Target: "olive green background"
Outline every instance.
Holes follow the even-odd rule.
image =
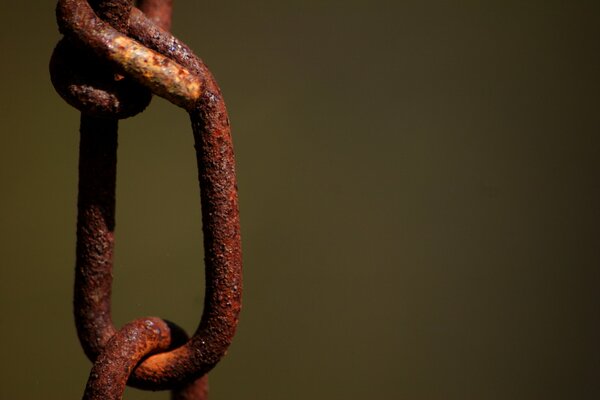
[[[226,357],[211,374],[211,400],[378,399],[600,399],[600,217],[599,3],[595,1],[387,1],[381,0],[177,1],[173,30],[205,60],[220,82],[230,111],[237,157],[244,250],[244,304],[238,333]],[[47,63],[58,36],[52,1],[3,2],[1,32],[0,202],[1,399],[80,399],[90,367],[76,339],[71,311],[75,234],[79,114],[60,99],[49,82]],[[119,325],[137,317],[155,315],[177,321],[191,333],[200,319],[203,294],[203,271],[198,194],[192,138],[186,113],[156,98],[145,113],[122,122],[119,151],[114,316]],[[125,399],[168,399],[168,394],[127,390]]]

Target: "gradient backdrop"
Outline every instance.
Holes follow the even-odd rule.
[[[388,1],[380,0],[176,1],[173,30],[208,63],[223,88],[231,117],[238,164],[245,266],[244,306],[238,333],[229,353],[211,374],[212,400],[403,399],[415,400],[600,399],[600,84],[600,3],[596,1]],[[1,399],[77,399],[82,394],[90,367],[77,342],[71,311],[75,234],[79,114],[56,95],[49,81],[47,62],[59,35],[54,21],[54,1],[3,2],[1,32],[0,204]],[[157,98],[145,113],[122,123],[119,153],[114,318],[119,325],[140,316],[155,315],[174,320],[191,332],[199,321],[203,294],[202,249],[194,154],[187,114]],[[168,399],[168,394],[128,390],[125,399]]]

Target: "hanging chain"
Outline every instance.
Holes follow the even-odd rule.
[[[225,354],[235,332],[241,307],[241,244],[234,156],[227,113],[219,87],[203,62],[184,44],[170,34],[172,0],[140,0],[134,8],[130,0],[59,0],[57,7],[58,25],[64,36],[55,49],[50,64],[52,82],[59,93],[67,102],[81,111],[79,181],[74,309],[77,331],[83,349],[94,365],[85,390],[84,399],[121,399],[126,384],[146,390],[173,390],[172,399],[207,399],[207,374]],[[143,111],[150,101],[152,94],[156,94],[187,110],[191,119],[199,177],[205,257],[205,300],[199,326],[191,338],[174,323],[153,317],[138,319],[117,330],[111,318],[111,292],[115,219],[116,158],[118,119],[129,117]]]

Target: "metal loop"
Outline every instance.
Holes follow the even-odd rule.
[[[111,66],[88,49],[77,45],[72,41],[65,38],[58,43],[53,52],[50,63],[50,70],[51,80],[56,90],[66,102],[85,114],[96,117],[121,119],[133,116],[143,111],[151,101],[151,92],[131,78],[115,72]],[[130,0],[92,0],[90,3],[98,15],[112,26],[122,32],[127,32],[129,16],[132,6]]]
[[[129,16],[128,35],[121,33],[98,18],[85,0],[58,0],[57,17],[61,31],[72,40],[157,94],[186,109],[191,117],[199,175],[204,240],[206,285],[204,308],[199,326],[193,336],[181,347],[150,356],[132,371],[129,383],[137,387],[155,390],[176,388],[202,376],[217,364],[225,353],[235,332],[241,307],[241,245],[234,158],[228,117],[219,87],[206,67],[186,46],[134,8]],[[93,360],[104,353],[117,333],[110,316],[110,295],[113,245],[114,241],[114,179],[116,164],[116,136],[106,135],[102,125],[113,122],[82,118],[80,172],[80,183],[75,301],[75,311],[78,334],[86,353]]]
[[[142,358],[150,353],[168,349],[171,344],[171,336],[169,328],[165,322],[157,318],[146,318],[136,320],[127,324],[111,338],[100,355],[95,362],[89,377],[83,397],[84,400],[120,400],[125,389],[127,380],[133,369]]]
[[[55,89],[65,101],[83,113],[94,117],[124,119],[135,115],[143,111],[151,101],[151,91],[129,78],[115,77],[115,73],[106,73],[113,68],[106,68],[106,64],[84,51],[75,47],[70,41],[63,39],[58,44],[54,50],[50,64],[51,79]]]
[[[186,335],[170,322],[152,317],[135,320],[127,324],[112,337],[94,364],[87,383],[83,398],[85,400],[120,400],[131,372],[137,363],[144,357],[152,353],[169,349],[174,347],[187,339]],[[190,384],[176,389],[173,394],[172,399],[177,400],[203,400],[207,399],[208,384],[207,375]]]
[[[199,98],[202,93],[202,77],[196,75],[172,59],[145,46],[141,43],[116,30],[96,16],[86,0],[59,0],[57,7],[57,19],[61,32],[103,59],[108,61],[128,75],[147,87],[154,93],[189,111],[194,109]],[[175,53],[179,49],[172,49],[171,53]],[[147,25],[153,24],[148,20]]]

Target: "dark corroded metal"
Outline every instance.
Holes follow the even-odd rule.
[[[104,346],[115,333],[110,314],[110,292],[112,280],[111,268],[105,268],[112,264],[115,198],[116,158],[118,124],[116,118],[123,116],[118,110],[112,110],[112,118],[97,118],[87,113],[82,115],[81,121],[79,209],[77,231],[77,260],[75,294],[75,312],[76,316],[87,310],[96,309],[87,316],[93,319],[97,326],[104,326],[109,329],[98,330],[102,338],[95,344]],[[88,96],[89,103],[81,106],[81,99],[75,99],[80,102],[78,109],[88,109],[102,105],[104,100],[114,94],[90,85],[86,78],[92,78],[92,82],[99,82],[92,72],[103,74],[104,82],[110,82],[114,78],[104,69],[94,67],[93,71],[87,70],[83,77],[73,70],[72,63],[81,63],[81,56],[87,54],[67,46],[69,42],[63,39],[55,51],[53,57],[53,63],[61,62],[69,73],[63,73],[63,82],[67,82],[71,87],[79,88],[73,80],[78,79],[82,88],[95,88],[91,91],[95,96]],[[128,15],[119,10],[131,10],[127,3],[119,0],[92,3],[98,8],[96,12],[121,29],[126,29],[122,22],[128,20]],[[207,375],[173,390],[171,398],[178,399],[203,400],[207,398]],[[118,79],[122,83],[129,83],[118,97],[121,101],[116,104],[122,107],[132,106],[139,109],[140,101],[149,102],[149,91],[145,88],[131,84],[131,79]],[[151,6],[144,9],[150,16],[157,16],[166,28],[170,25],[171,1],[164,1],[165,6],[160,7],[161,2],[155,0]],[[173,341],[173,346],[183,345],[188,338],[182,330],[173,325],[178,335]],[[94,292],[101,297],[90,296],[89,285],[96,285]],[[90,65],[98,66],[98,60],[91,60]],[[102,385],[103,388],[115,387]],[[139,96],[148,96],[146,100]],[[89,246],[101,246],[94,249]],[[76,322],[83,318],[76,317]]]
[[[76,43],[66,37],[59,42],[51,58],[50,69],[52,81],[57,90],[66,101],[87,115],[110,118],[125,118],[143,111],[150,101],[151,93],[148,89],[135,82],[132,78],[115,73],[108,63],[86,48],[82,47],[76,47]],[[98,15],[116,29],[122,32],[126,31],[132,6],[130,0],[91,0],[90,4]]]
[[[171,18],[172,14],[173,0],[145,0],[139,1],[136,2],[138,8],[157,26],[166,31],[170,31],[171,25]]]
[[[132,370],[143,357],[151,353],[165,350],[169,348],[171,343],[171,336],[169,327],[163,320],[156,318],[143,318],[127,324],[111,338],[94,364],[83,396],[83,400],[121,400],[128,378]]]
[[[110,299],[112,279],[111,269],[114,243],[114,223],[117,137],[119,112],[113,112],[110,118],[98,118],[82,112],[80,128],[80,150],[77,243],[76,253],[77,257],[74,298],[76,323],[81,320],[80,314],[85,313],[94,325],[109,327],[99,331],[100,337],[95,339],[96,352],[89,352],[86,338],[79,335],[87,355],[94,360],[98,352],[116,332],[111,320],[110,307]],[[126,31],[132,6],[128,0],[116,0],[100,1],[96,0],[91,2],[97,12],[114,26]],[[134,98],[142,94],[148,94],[148,102],[150,98],[150,93],[145,87],[130,91],[124,93]],[[90,99],[91,103],[97,105],[105,98],[99,88]],[[76,58],[82,51],[75,51],[72,47],[66,49],[66,57]],[[86,79],[89,75],[82,77],[76,73],[68,78]],[[52,60],[61,59],[60,52],[56,50]],[[134,100],[125,104],[134,103],[134,108],[140,103]],[[97,286],[91,291],[86,285]],[[66,37],[61,43],[69,44]],[[90,84],[84,80],[83,86]],[[89,296],[89,292],[93,292],[95,296]],[[121,80],[131,82],[130,78]],[[71,56],[70,51],[76,56]]]
[[[156,94],[167,99],[173,103],[188,110],[193,109],[201,93],[201,79],[169,58],[150,49],[116,30],[96,16],[89,4],[84,0],[60,0],[57,7],[57,17],[60,29],[63,34],[76,40],[82,45],[92,50],[95,54],[119,67],[126,74],[137,80]]]
[[[112,323],[110,303],[112,280],[112,263],[114,243],[115,212],[115,195],[117,148],[117,120],[90,117],[82,114],[80,128],[79,183],[75,283],[74,296],[74,312],[80,340],[87,355],[93,362],[116,331]],[[85,321],[86,325],[103,327],[98,332],[93,344],[94,352],[89,351],[88,338],[79,327],[81,321]]]
[[[181,333],[176,326],[159,318],[150,317],[135,320],[127,324],[116,333],[108,342],[94,364],[87,383],[83,398],[85,400],[120,400],[132,370],[141,360],[149,354],[167,350],[178,344],[177,340],[181,340]],[[171,399],[176,400],[206,400],[208,391],[207,375],[192,383],[172,392]]]
[[[179,390],[173,390],[171,393],[171,400],[204,400],[208,399],[208,393],[209,389],[208,382],[208,375],[204,375],[193,382],[185,386]]]
[[[53,53],[50,64],[51,79],[58,92],[67,102],[87,115],[106,118],[125,118],[133,116],[144,110],[150,102],[152,92],[129,77],[125,77],[121,74],[115,73],[114,68],[110,67],[107,62],[86,48],[81,46],[77,47],[75,43],[67,38],[63,38],[56,47]],[[93,0],[90,4],[98,16],[122,33],[127,34],[129,27],[129,17],[132,10],[131,2],[127,0],[113,0],[107,1]],[[152,28],[160,27],[168,32],[171,24],[172,0],[142,0],[137,2],[139,6],[148,19],[157,25],[152,24]],[[138,9],[135,13],[140,14]]]
[[[104,118],[126,118],[137,114],[145,109],[151,100],[151,92],[132,79],[114,73],[114,69],[104,60],[100,59],[88,50],[75,47],[71,40],[64,38],[58,43],[52,55],[50,66],[51,80],[57,91],[65,101],[87,115]]]
[[[166,0],[162,7],[158,1],[139,2],[142,9],[151,13],[147,18],[136,8],[131,9],[127,25],[119,26],[126,33],[120,32],[98,18],[86,0],[60,0],[57,9],[58,22],[62,32],[78,47],[89,49],[97,56],[108,61],[114,70],[134,79],[157,94],[188,110],[192,123],[199,174],[205,254],[206,276],[205,302],[199,326],[191,339],[178,348],[174,339],[159,353],[146,358],[130,373],[129,384],[151,390],[182,388],[172,396],[178,399],[204,399],[207,390],[205,374],[218,362],[225,353],[234,335],[241,306],[241,246],[233,150],[227,113],[219,88],[209,71],[190,49],[152,21],[159,21],[164,28],[169,26],[164,16],[172,5]],[[110,317],[110,293],[114,223],[114,181],[112,172],[94,175],[106,160],[102,157],[94,165],[93,156],[80,164],[80,217],[78,221],[78,248],[75,304],[78,333],[86,353],[93,360],[101,358],[117,333]],[[97,0],[93,5],[109,15],[122,16],[118,9],[103,8]],[[90,148],[102,149],[102,138],[88,138]],[[83,136],[85,121],[82,117],[82,157],[86,146]],[[98,129],[108,121],[98,123]],[[181,386],[196,380],[188,386]]]
[[[93,325],[105,327],[96,331],[101,336],[97,343],[99,353],[103,352],[108,342],[116,333],[111,317],[110,300],[112,277],[111,270],[114,241],[115,188],[117,149],[117,120],[98,118],[82,115],[81,120],[78,215],[77,234],[77,258],[74,300],[74,312],[78,326],[81,321],[93,321]],[[207,375],[191,383],[173,391],[172,398],[201,400],[206,399]],[[170,332],[174,333],[171,342],[173,348],[183,344],[189,339],[183,330],[170,322]],[[83,345],[88,338],[80,336]],[[94,354],[92,360],[98,359]]]

